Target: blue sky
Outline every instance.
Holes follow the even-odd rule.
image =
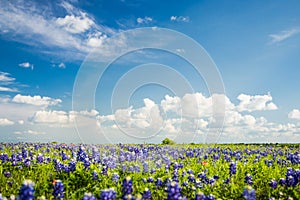
[[[167,136],[179,142],[205,142],[209,138],[216,142],[300,142],[300,95],[299,91],[300,59],[300,3],[296,1],[164,1],[128,0],[100,1],[19,1],[0,1],[0,141],[48,141],[105,143],[112,142],[159,142]],[[151,31],[139,36],[142,41],[135,37],[146,27],[152,27],[148,30],[171,30],[183,34],[205,49],[204,54],[210,56],[221,76],[225,90],[225,94],[212,94],[205,78],[194,69],[193,65],[179,56],[191,51],[196,58],[198,52],[194,48],[184,49],[185,42],[174,39],[169,35],[160,35],[156,41],[146,40],[151,37]],[[109,64],[118,53],[135,47],[137,43],[141,44],[145,41],[161,47],[172,41],[177,53],[168,52],[163,49],[147,49],[128,52],[111,63],[101,77],[96,74],[102,63]],[[217,138],[213,138],[213,107],[212,101],[214,97],[223,99],[226,107],[224,113],[225,119]],[[74,95],[77,85],[80,89],[79,101]],[[93,94],[89,99],[88,94]]]

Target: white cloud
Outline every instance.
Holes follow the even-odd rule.
[[[96,119],[99,113],[99,112],[95,110],[85,111],[87,110],[81,111],[68,111],[70,112],[55,110],[47,110],[49,111],[44,110],[40,110],[40,111],[35,112],[33,116],[30,119],[31,122],[37,124],[42,124],[54,127],[58,126],[59,127],[73,126],[76,118],[79,119],[76,121],[79,121],[84,118],[89,118]],[[76,124],[78,125],[81,123],[79,122]]]
[[[147,24],[153,21],[154,20],[150,17],[147,17],[147,16],[143,18],[138,17],[140,18],[137,18],[137,23],[140,24]]]
[[[127,109],[120,109],[115,112],[115,119],[119,126],[126,129],[131,129],[130,132],[135,132],[140,129],[149,129],[153,130],[153,129],[157,130],[163,127],[163,119],[160,112],[159,107],[156,103],[151,100],[147,98],[145,99],[144,100],[144,107],[143,107],[136,109],[132,109],[132,107],[131,107]]]
[[[93,137],[90,130],[97,130],[97,135],[100,127],[102,131],[107,131],[109,137],[112,135],[119,137],[124,135],[124,132],[137,137],[146,137],[150,134],[154,134],[159,131],[156,141],[161,137],[168,137],[176,139],[179,142],[191,142],[192,138],[198,137],[197,141],[204,142],[206,137],[212,137],[208,131],[210,129],[213,120],[212,115],[212,96],[206,96],[201,93],[196,93],[192,94],[185,94],[183,97],[166,95],[164,99],[158,104],[149,98],[144,99],[144,105],[139,108],[135,108],[131,107],[117,110],[114,114],[102,115],[96,110],[69,111],[51,110],[41,110],[41,107],[31,104],[22,105],[18,103],[8,102],[0,104],[1,113],[0,118],[4,121],[8,120],[14,123],[17,127],[27,128],[15,134],[38,134],[33,131],[38,130],[42,133],[47,133],[51,129],[56,131],[63,130],[61,131],[71,130],[75,123],[86,132],[81,137]],[[214,100],[223,99],[226,105],[223,131],[218,142],[240,142],[299,141],[300,128],[300,124],[292,123],[279,123],[269,122],[266,118],[250,114],[246,114],[242,111],[267,110],[271,108],[266,105],[273,102],[269,95],[256,95],[252,96],[243,94],[239,104],[233,104],[227,96],[214,94]],[[295,109],[289,113],[289,118],[300,119],[300,111]],[[4,107],[7,105],[14,104],[13,107]],[[29,117],[26,117],[25,113],[31,113]],[[256,100],[245,101],[248,98]],[[27,131],[32,129],[31,133]],[[28,106],[28,109],[23,108]],[[11,114],[5,115],[7,113]]]
[[[0,91],[3,92],[17,92],[19,91],[15,88],[11,88],[0,86]]]
[[[23,132],[26,133],[34,135],[42,135],[47,134],[45,132],[41,132],[32,130],[28,130],[28,131]]]
[[[177,96],[173,97],[169,96],[170,95],[166,95],[164,99],[161,101],[161,105],[164,112],[172,111],[173,112],[179,113],[181,109],[180,110],[181,106],[181,99],[178,97]]]
[[[17,89],[11,86],[14,85],[15,78],[11,77],[11,75],[9,73],[3,72],[0,71],[0,92],[18,92],[18,89]]]
[[[276,34],[271,34],[268,36],[272,39],[271,40],[272,45],[273,43],[277,43],[287,39],[295,35],[300,33],[300,29],[298,28],[292,28],[292,29],[281,31],[280,33]]]
[[[26,96],[19,94],[17,94],[12,100],[12,102],[17,103],[29,104],[32,105],[44,107],[53,106],[57,105],[62,102],[61,99],[55,99],[48,97],[42,97],[38,95],[34,96],[29,96],[31,95]]]
[[[170,19],[170,21],[185,22],[189,22],[190,20],[191,19],[187,16],[171,16]]]
[[[9,126],[14,124],[14,122],[8,119],[4,118],[0,118],[0,126]]]
[[[56,21],[55,21],[58,26],[62,27],[67,31],[71,33],[75,33],[76,34],[85,32],[88,30],[95,24],[93,20],[88,17],[86,13],[83,12],[82,11],[80,16],[68,15],[67,15],[63,18],[57,18]]]
[[[66,67],[66,66],[63,62],[59,64],[58,67],[61,68],[65,69]]]
[[[97,24],[93,18],[87,13],[82,10],[75,7],[68,3],[61,3],[60,6],[66,9],[67,13],[64,17],[55,17],[56,13],[55,10],[50,7],[43,9],[42,5],[37,2],[26,2],[21,0],[19,3],[8,1],[0,1],[0,28],[7,31],[4,32],[0,32],[0,34],[5,34],[6,38],[20,42],[32,46],[37,46],[44,49],[43,52],[47,53],[51,52],[66,59],[66,58],[76,60],[81,59],[94,48],[95,43],[100,44],[96,39],[103,39],[104,36],[114,34],[115,30],[101,24]],[[102,32],[102,38],[91,37],[89,36],[97,33]],[[58,47],[56,51],[50,51],[48,50],[54,47]],[[57,6],[57,4],[52,6]]]
[[[237,98],[240,102],[237,108],[240,111],[247,111],[249,112],[263,110],[277,110],[278,108],[272,101],[272,97],[270,94],[264,95],[255,95],[253,96],[244,94],[240,94]]]
[[[225,105],[227,109],[233,109],[234,107],[229,98],[224,95],[216,94],[210,97],[206,97],[201,93],[192,93],[194,94],[186,93],[182,98],[176,97],[171,97],[167,95],[161,102],[161,106],[164,111],[167,112],[174,112],[185,117],[206,117],[211,116],[211,115],[213,111],[213,101],[217,101],[224,100]]]
[[[53,110],[55,111],[37,111],[32,118],[31,121],[35,123],[48,124],[55,124],[62,125],[70,123],[71,119],[67,112],[63,111],[57,111]]]
[[[1,97],[0,95],[0,103],[8,103],[10,100],[9,96],[5,96]]]
[[[295,119],[300,120],[300,110],[297,109],[293,109],[293,110],[289,112],[288,117],[288,118],[293,119]]]
[[[101,32],[96,32],[92,34],[88,34],[87,42],[87,46],[91,47],[92,48],[100,47],[107,38],[107,35]]]
[[[28,62],[23,62],[25,63],[20,63],[19,66],[25,68],[31,68],[33,71],[34,65]]]
[[[23,131],[15,131],[14,134],[20,135],[25,134],[38,135],[42,135],[47,134],[45,132],[30,130],[27,130]]]
[[[0,82],[11,82],[15,80],[15,78],[11,77],[9,73],[3,72],[0,71]]]

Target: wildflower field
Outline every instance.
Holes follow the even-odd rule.
[[[0,199],[70,199],[158,199],[203,199],[207,200],[218,199],[300,199],[300,145],[291,144],[255,145],[232,144],[228,145],[152,145],[144,144],[126,145],[122,144],[114,145],[85,145],[46,143],[0,143]]]

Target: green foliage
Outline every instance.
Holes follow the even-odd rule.
[[[18,162],[14,167],[10,161],[4,162],[0,161],[0,192],[3,196],[8,197],[12,194],[17,195],[24,179],[31,179],[35,184],[35,196],[38,197],[44,196],[48,199],[53,199],[52,193],[53,189],[53,181],[60,178],[65,186],[65,199],[81,199],[85,192],[92,192],[98,199],[101,190],[114,187],[117,192],[117,199],[121,199],[122,181],[125,177],[130,176],[133,181],[133,195],[137,196],[143,192],[148,187],[152,193],[154,199],[166,199],[165,186],[157,187],[154,182],[148,182],[143,180],[152,177],[155,181],[160,177],[163,181],[168,178],[172,178],[174,174],[173,165],[167,170],[164,162],[160,168],[156,167],[157,161],[167,157],[169,158],[171,163],[180,163],[184,167],[178,169],[178,180],[182,189],[182,195],[190,199],[195,199],[195,194],[199,191],[203,192],[205,195],[212,194],[218,199],[242,199],[241,195],[244,189],[247,185],[244,181],[246,174],[251,174],[253,178],[253,183],[252,187],[255,189],[257,199],[268,199],[271,197],[278,199],[287,199],[291,197],[295,199],[300,199],[300,183],[293,187],[278,184],[278,187],[274,189],[268,185],[272,179],[278,180],[286,177],[286,172],[289,167],[295,170],[300,168],[300,164],[294,163],[287,159],[287,155],[291,153],[300,152],[299,145],[292,144],[264,145],[259,144],[255,145],[240,144],[238,145],[227,144],[210,146],[198,144],[192,144],[168,146],[174,142],[167,138],[162,142],[167,146],[148,145],[123,145],[123,149],[118,145],[102,145],[97,146],[102,156],[113,156],[117,159],[121,152],[129,152],[129,155],[133,155],[135,151],[128,151],[128,146],[142,148],[154,147],[147,152],[152,159],[147,159],[149,166],[149,172],[144,173],[142,169],[144,164],[138,160],[126,160],[119,164],[114,168],[109,168],[107,174],[101,174],[104,164],[95,162],[91,164],[89,168],[85,168],[83,162],[78,162],[74,172],[69,173],[62,171],[57,173],[52,159],[59,159],[64,165],[68,165],[72,156],[72,151],[77,152],[77,147],[72,150],[72,147],[58,144],[50,144],[43,146],[37,150],[34,149],[34,144],[10,145],[0,143],[0,154],[6,154],[10,157],[14,154],[18,155],[24,146],[30,152],[32,152],[32,162],[30,166],[25,166],[23,162]],[[192,170],[197,181],[199,180],[198,174],[205,171],[209,179],[216,175],[220,178],[213,184],[202,184],[201,188],[194,188],[194,183],[188,181],[188,170]],[[229,170],[230,162],[226,161],[224,151],[231,158],[229,159],[237,162],[237,173],[233,175],[229,175]],[[141,170],[137,172],[122,171],[122,164],[129,166],[139,166]],[[35,159],[41,152],[45,158],[49,157],[52,161],[38,164]],[[113,173],[117,173],[121,176],[118,182],[113,182],[111,178]],[[187,156],[187,152],[194,152],[192,151],[202,152],[201,154],[192,156]],[[63,151],[70,159],[62,160],[60,154]],[[235,153],[240,152],[242,156],[238,159],[229,153]],[[95,170],[99,175],[98,179],[94,180],[92,174]],[[273,164],[269,166],[264,162],[267,160],[274,160]],[[11,172],[11,177],[5,177],[3,172]],[[279,158],[286,161],[285,164],[276,162]],[[230,177],[230,183],[226,184],[223,181]],[[214,159],[213,155],[221,155],[219,159]],[[150,173],[150,169],[156,169],[156,173]],[[91,157],[91,148],[86,150]],[[159,154],[155,149],[160,148]],[[186,186],[182,184],[188,182]],[[212,149],[216,149],[213,151],[208,151]],[[259,154],[260,158],[256,159]]]
[[[172,140],[168,138],[166,138],[162,141],[162,145],[172,145],[176,144],[175,141]]]

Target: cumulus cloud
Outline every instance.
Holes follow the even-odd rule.
[[[300,110],[296,109],[294,109],[288,113],[288,118],[293,119],[295,119],[300,120]]]
[[[12,100],[12,102],[17,103],[29,104],[32,105],[44,107],[53,106],[57,105],[63,101],[60,99],[55,99],[48,97],[44,97],[37,95],[33,96],[27,95],[29,96],[20,95],[22,94],[17,94]]]
[[[189,22],[190,20],[191,19],[187,16],[171,16],[170,19],[170,21],[185,22]]]
[[[31,68],[33,70],[34,69],[34,65],[28,62],[23,62],[25,63],[20,63],[19,66],[25,68]]]
[[[153,21],[154,20],[150,17],[147,17],[147,16],[143,18],[138,17],[140,18],[137,18],[137,23],[140,24],[147,24]]]
[[[66,17],[61,18],[57,18],[55,21],[58,26],[62,27],[67,31],[71,33],[77,33],[75,34],[82,33],[88,30],[95,24],[93,20],[87,16],[87,14],[83,12],[81,12],[79,16],[69,15],[64,16]]]
[[[101,32],[94,32],[96,33],[88,34],[87,37],[88,37],[87,40],[87,46],[91,47],[92,48],[100,47],[107,38],[107,35]]]
[[[53,110],[55,111],[37,111],[32,118],[31,121],[35,123],[50,124],[68,124],[72,119],[68,114],[67,112],[63,111],[57,111]]]
[[[0,126],[9,126],[14,124],[14,122],[6,118],[0,118]]]
[[[240,94],[237,98],[240,102],[237,108],[240,111],[246,111],[250,112],[264,110],[277,110],[278,108],[272,101],[272,97],[269,93],[266,95],[255,95],[253,96],[244,94]]]
[[[87,110],[81,111],[68,111],[70,112],[55,110],[42,110],[35,112],[33,116],[30,119],[31,122],[37,124],[42,124],[50,126],[73,126],[75,121],[76,117],[80,117],[91,118],[96,119],[96,117],[99,113],[99,112],[95,110],[85,111]]]
[[[192,93],[181,96],[174,96],[166,95],[162,101],[157,103],[148,98],[144,98],[144,105],[138,108],[130,107],[123,109],[117,109],[114,113],[107,115],[102,115],[96,110],[69,111],[40,109],[41,107],[31,104],[25,104],[38,109],[28,117],[20,117],[0,116],[3,124],[9,119],[10,122],[31,130],[36,130],[26,126],[35,125],[38,127],[43,127],[41,132],[47,132],[49,128],[55,128],[55,130],[61,130],[57,128],[69,128],[73,127],[76,121],[77,127],[81,127],[88,132],[91,130],[104,130],[119,136],[118,133],[129,133],[129,135],[137,137],[147,137],[159,132],[158,137],[168,137],[176,139],[179,142],[191,142],[192,138],[198,137],[198,141],[204,142],[207,137],[214,138],[210,141],[229,142],[257,142],[261,141],[268,142],[271,137],[275,141],[285,141],[296,140],[300,132],[300,128],[299,124],[291,123],[279,123],[269,122],[266,118],[246,113],[243,111],[266,110],[272,110],[268,104],[273,102],[270,94],[264,95],[256,95],[252,96],[243,94],[239,95],[240,102],[236,104],[232,103],[227,96],[219,94],[214,94],[211,96],[206,96],[201,93]],[[223,100],[226,106],[224,124],[221,135],[217,137],[209,132],[214,120],[212,116],[213,101]],[[294,109],[289,113],[288,117],[294,119],[300,119],[300,110]],[[286,136],[290,140],[283,140]],[[30,120],[25,124],[25,119]],[[20,131],[20,135],[26,132]]]
[[[104,38],[108,35],[113,35],[116,31],[104,25],[98,24],[96,22],[89,14],[82,10],[75,7],[69,3],[54,4],[53,7],[60,6],[65,9],[67,13],[62,17],[55,17],[56,15],[55,10],[51,10],[52,7],[43,8],[43,5],[38,2],[27,2],[21,0],[18,3],[9,1],[0,1],[0,27],[6,32],[0,32],[0,35],[3,35],[10,40],[12,40],[32,46],[37,46],[45,49],[45,52],[50,53],[46,49],[57,47],[57,49],[54,53],[64,58],[75,59],[81,59],[94,48],[96,44],[99,45],[99,40]],[[24,63],[20,66],[27,67],[34,67],[29,63]],[[97,32],[102,32],[101,37],[97,36]],[[62,55],[61,51],[65,52]]]
[[[174,112],[185,117],[207,117],[212,115],[213,109],[213,101],[224,101],[224,102],[226,109],[233,109],[234,107],[229,98],[224,95],[218,94],[213,94],[212,96],[208,97],[205,96],[201,93],[186,93],[182,98],[175,96],[176,97],[171,97],[167,95],[164,97],[166,98],[161,101],[161,106],[164,111],[167,112]],[[218,110],[218,107],[214,109]]]
[[[118,124],[124,128],[128,128],[145,129],[145,128],[150,129],[157,129],[161,128],[163,123],[163,119],[160,112],[159,106],[153,101],[147,98],[145,99],[144,100],[144,107],[138,108],[139,109],[134,109],[131,107],[127,109],[120,109],[115,112],[115,119]]]

